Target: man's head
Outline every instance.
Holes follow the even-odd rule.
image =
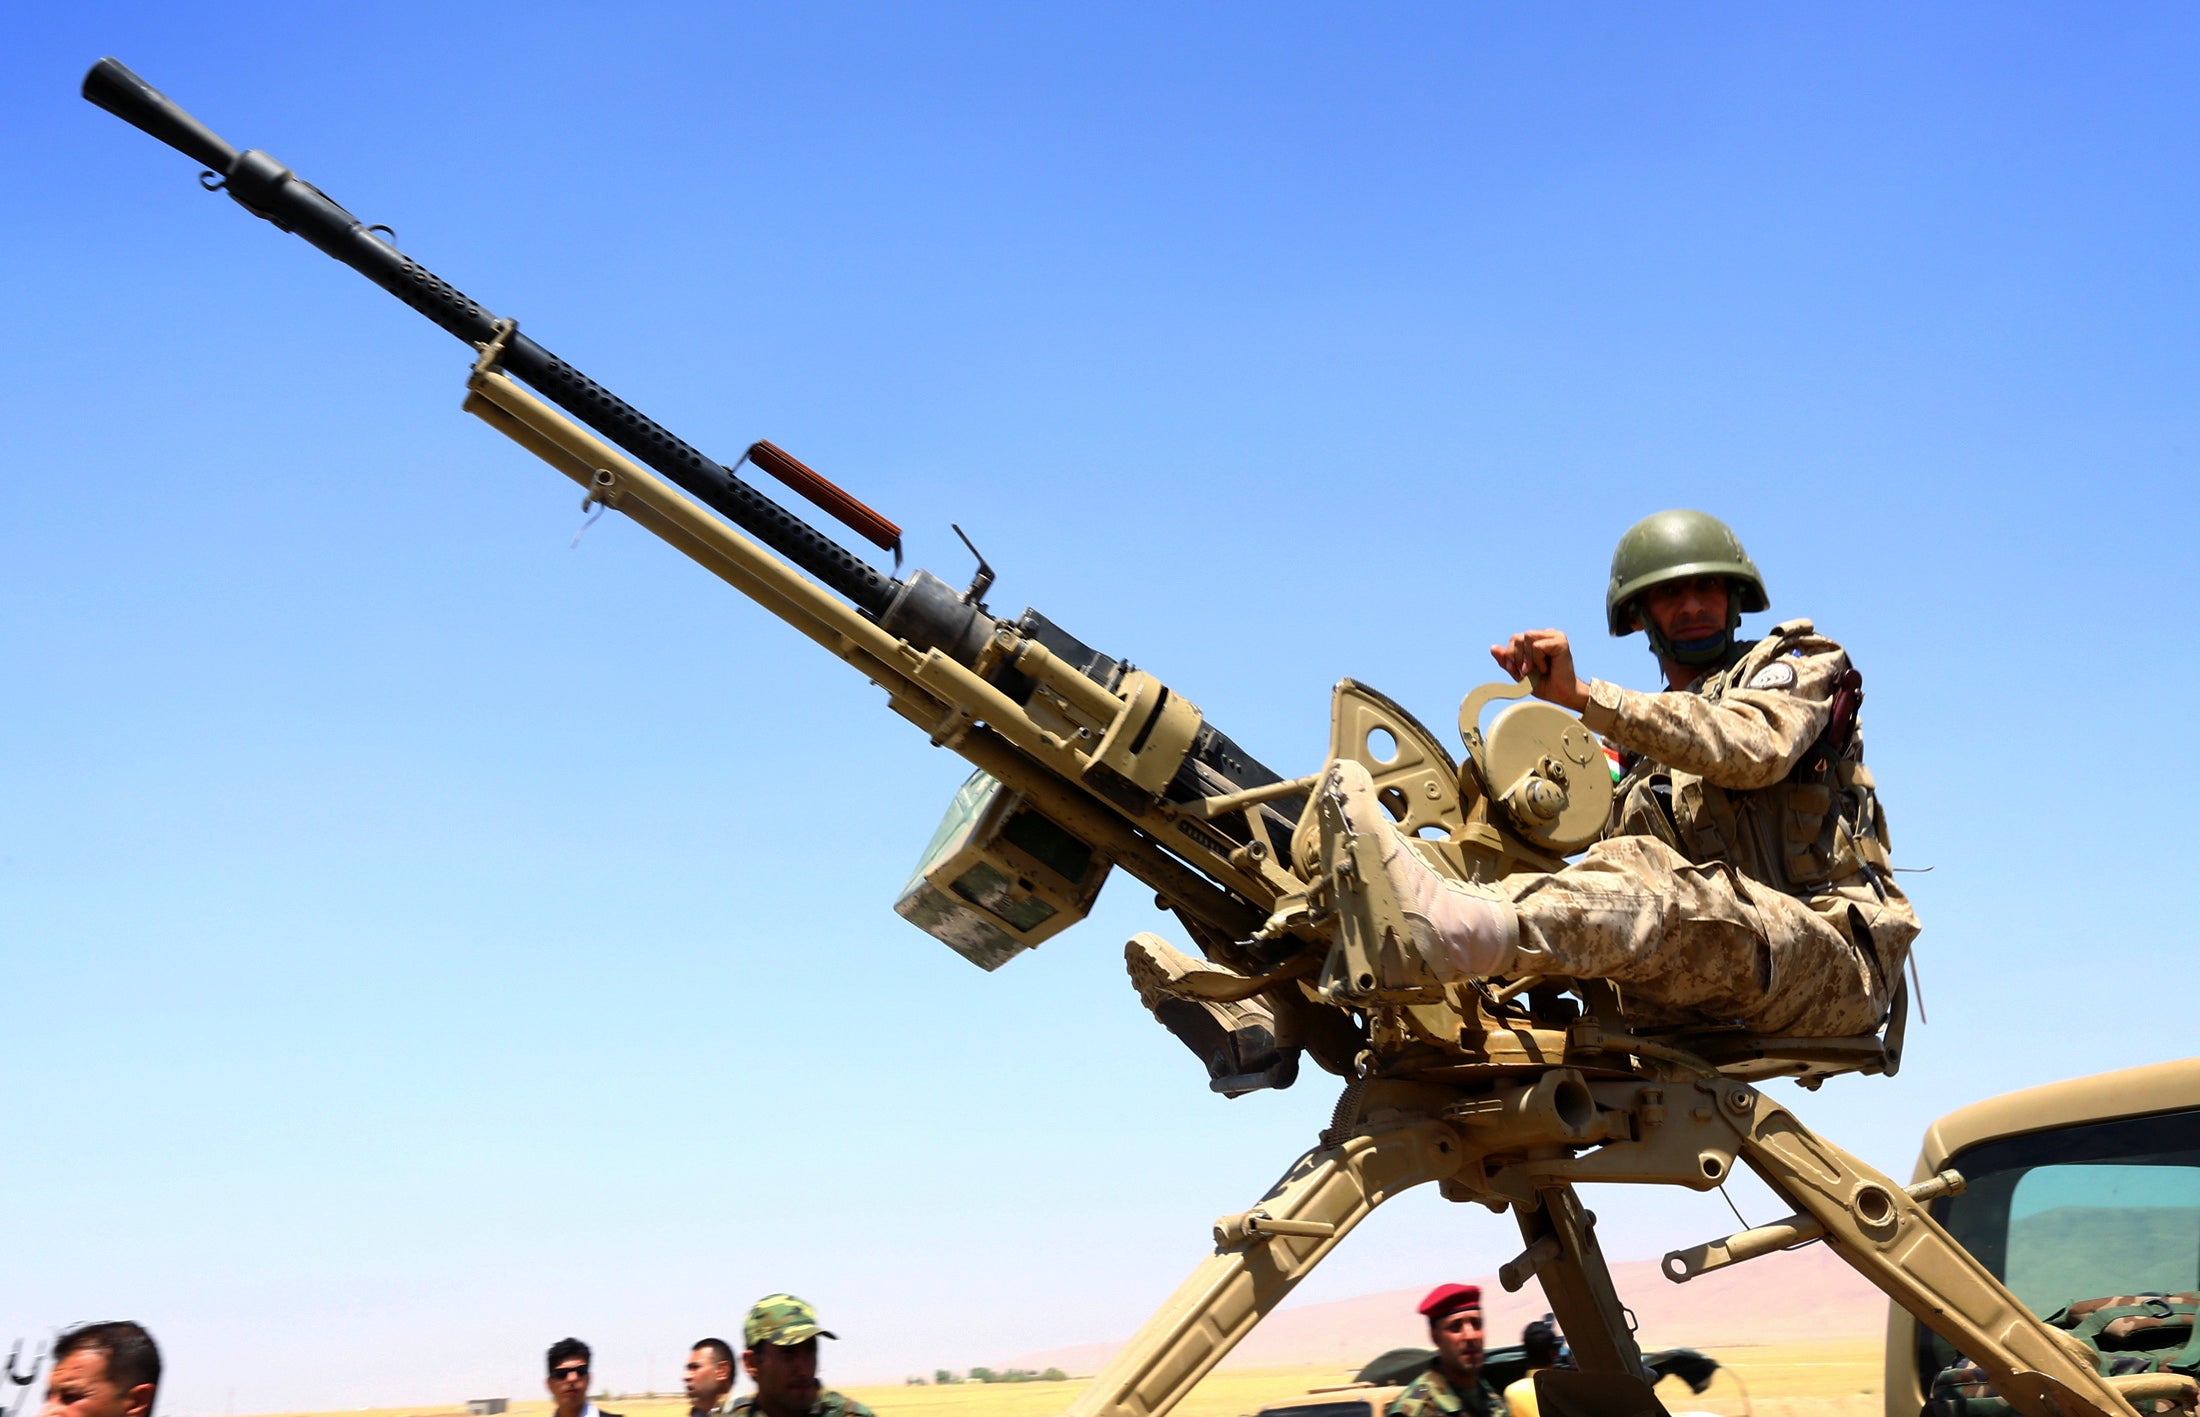
[[[147,1330],[132,1321],[85,1324],[60,1335],[54,1346],[42,1417],[148,1417],[156,1396],[162,1366],[157,1348]]]
[[[1661,663],[1700,669],[1720,662],[1728,653],[1742,614],[1766,610],[1770,604],[1760,574],[1733,531],[1718,519],[1698,511],[1670,510],[1644,518],[1624,533],[1613,555],[1606,597],[1608,628],[1615,637],[1643,630]]]
[[[1478,1377],[1483,1362],[1484,1332],[1479,1286],[1447,1283],[1429,1292],[1417,1309],[1428,1320],[1431,1343],[1437,1348],[1437,1367],[1456,1385],[1472,1384]]]
[[[814,1310],[807,1302],[784,1292],[757,1301],[744,1320],[742,1366],[756,1386],[755,1401],[766,1417],[802,1417],[819,1398],[817,1339],[838,1337],[820,1327]]]
[[[1523,1329],[1522,1342],[1526,1363],[1531,1370],[1557,1366],[1565,1345],[1552,1315],[1546,1314],[1543,1318],[1531,1322]]]
[[[733,1386],[733,1354],[729,1344],[719,1338],[706,1338],[693,1345],[685,1370],[686,1389],[691,1412],[706,1412],[716,1408]]]
[[[592,1359],[589,1346],[575,1338],[567,1337],[551,1345],[546,1354],[546,1386],[551,1396],[557,1417],[573,1417],[586,1406]]]

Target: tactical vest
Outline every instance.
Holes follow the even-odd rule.
[[[1890,869],[1888,829],[1863,752],[1861,733],[1854,733],[1836,752],[1823,735],[1784,780],[1766,788],[1734,791],[1645,759],[1637,761],[1619,784],[1608,834],[1657,835],[1693,861],[1725,860],[1753,880],[1805,898],[1839,883],[1884,881]],[[1715,701],[1743,685],[1770,664],[1794,654],[1815,655],[1837,650],[1833,643],[1815,634],[1811,620],[1799,619],[1779,624],[1764,639],[1743,645],[1734,663],[1705,677],[1689,691]]]

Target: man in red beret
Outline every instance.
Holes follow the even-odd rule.
[[[1474,1285],[1444,1284],[1431,1291],[1417,1309],[1428,1321],[1431,1341],[1436,1349],[1435,1363],[1386,1408],[1385,1417],[1456,1417],[1461,1413],[1474,1417],[1507,1417],[1507,1407],[1501,1396],[1482,1379],[1484,1335],[1480,1288]]]

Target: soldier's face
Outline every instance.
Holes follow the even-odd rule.
[[[107,1375],[107,1354],[98,1350],[79,1349],[58,1362],[51,1371],[41,1417],[145,1417],[153,1396],[152,1385],[142,1385],[124,1392]]]
[[[816,1338],[792,1345],[759,1344],[743,1353],[743,1366],[756,1385],[756,1404],[770,1417],[796,1417],[808,1411],[818,1398],[821,1388],[816,1376],[818,1353]]]
[[[1484,1341],[1483,1315],[1479,1307],[1468,1307],[1451,1312],[1431,1321],[1431,1337],[1438,1350],[1440,1363],[1448,1374],[1470,1378],[1478,1373],[1483,1361]]]
[[[693,1408],[704,1409],[715,1406],[730,1388],[732,1379],[731,1366],[726,1360],[717,1357],[714,1349],[700,1347],[691,1351],[685,1370],[686,1390]]]
[[[1643,592],[1637,602],[1639,610],[1669,642],[1701,639],[1719,633],[1728,624],[1729,590],[1725,577],[1704,575],[1655,586]]]

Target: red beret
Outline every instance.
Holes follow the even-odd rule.
[[[1438,1286],[1427,1295],[1418,1307],[1418,1312],[1433,1321],[1459,1309],[1480,1307],[1481,1291],[1477,1285],[1455,1283]]]

